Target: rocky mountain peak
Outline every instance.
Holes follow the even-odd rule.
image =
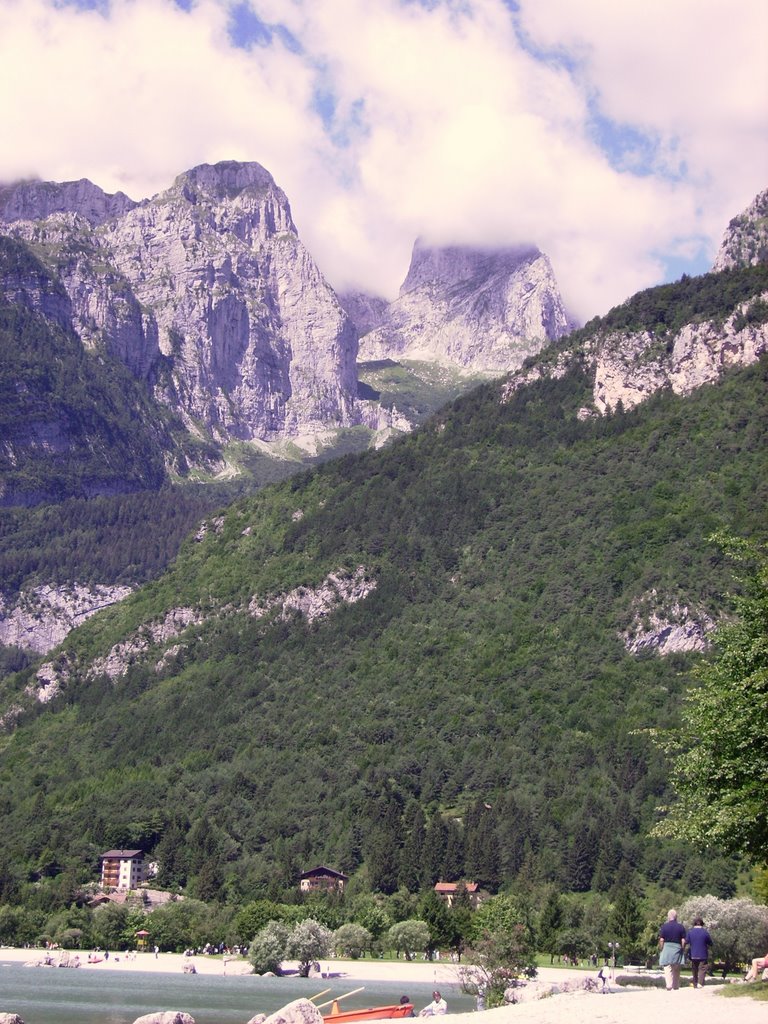
[[[739,267],[752,266],[768,261],[768,188],[757,195],[750,205],[739,215],[731,220],[726,231],[712,270],[716,272]]]
[[[386,309],[378,326],[361,340],[360,355],[364,360],[395,359],[425,360],[449,365],[468,372],[498,375],[519,367],[527,357],[538,352],[546,343],[568,333],[574,325],[565,308],[549,259],[534,246],[491,248],[453,245],[436,247],[417,241],[399,297]]]
[[[71,302],[70,326],[86,348],[116,357],[151,388],[155,398],[178,413],[191,432],[224,444],[234,439],[275,441],[358,424],[366,411],[357,404],[357,332],[298,236],[286,196],[261,164],[228,162],[200,165],[180,175],[169,189],[139,203],[106,194],[90,183],[23,183],[0,192],[0,208],[9,224],[8,233],[33,247]]]
[[[108,194],[87,179],[62,183],[31,180],[0,186],[0,221],[7,223],[23,220],[43,220],[55,214],[77,214],[93,226],[97,226],[122,215],[136,206],[135,202],[123,193]]]
[[[414,246],[409,270],[400,290],[401,296],[416,289],[431,285],[445,288],[458,284],[479,283],[502,270],[511,273],[526,263],[530,263],[542,255],[538,248],[527,246],[496,249],[490,248],[462,246],[431,246],[418,239]]]
[[[233,198],[245,190],[252,189],[263,191],[274,189],[284,195],[277,187],[271,174],[262,166],[256,162],[221,161],[215,164],[201,164],[177,176],[173,186],[174,190],[187,188],[191,194],[202,193],[217,199]]]

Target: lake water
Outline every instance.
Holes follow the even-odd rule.
[[[351,981],[347,979],[329,980],[243,976],[168,974],[149,972],[90,971],[82,969],[34,968],[0,960],[0,1012],[16,1012],[26,1024],[132,1024],[137,1017],[157,1010],[179,1010],[192,1014],[197,1024],[244,1024],[257,1013],[271,1013],[298,997],[309,997],[328,987],[332,989],[321,1001],[338,996],[364,985],[366,990],[340,1003],[344,1009],[393,1004],[405,993],[418,1009],[430,1002],[433,985]],[[449,1005],[449,1011],[464,1012],[474,1009],[474,1000],[459,988],[441,983],[441,990]]]

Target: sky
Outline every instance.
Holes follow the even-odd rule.
[[[728,222],[768,185],[768,1],[759,0],[227,0],[0,0],[0,183],[30,177],[60,181],[88,178],[109,193],[121,190],[137,200],[163,192],[185,169],[222,160],[258,161],[288,195],[300,236],[332,286],[394,298],[406,274],[414,241],[491,246],[535,244],[548,254],[571,313],[584,322],[647,286],[708,270]]]

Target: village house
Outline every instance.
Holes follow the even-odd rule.
[[[482,890],[477,882],[446,882],[438,881],[434,886],[434,891],[448,907],[452,906],[457,894],[458,889],[462,884],[469,897],[470,905],[473,910],[476,910],[481,903],[489,894]]]
[[[306,893],[321,891],[334,891],[343,892],[348,876],[334,869],[320,865],[300,875],[300,891]]]
[[[114,849],[101,854],[101,886],[105,889],[129,890],[134,889],[147,878],[147,865],[145,861],[143,851]]]

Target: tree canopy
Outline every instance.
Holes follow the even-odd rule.
[[[743,591],[733,598],[735,617],[723,623],[715,636],[715,656],[696,671],[702,685],[689,691],[684,701],[680,727],[663,732],[659,741],[672,759],[671,780],[677,798],[653,832],[659,836],[671,836],[709,845],[731,853],[745,854],[758,863],[768,862],[768,548],[721,535],[720,543],[739,566]]]

